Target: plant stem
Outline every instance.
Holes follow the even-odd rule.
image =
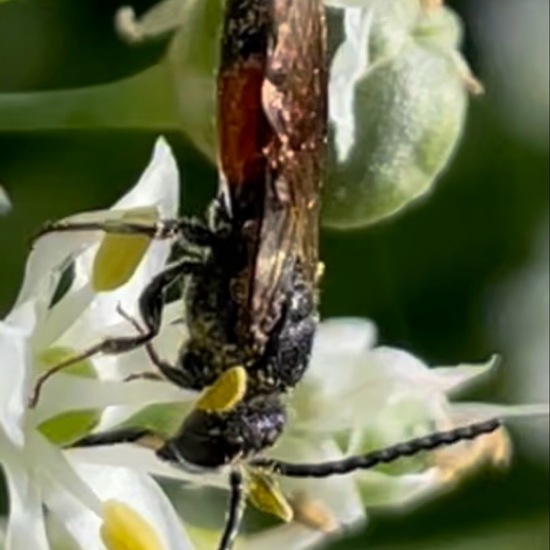
[[[110,83],[81,88],[38,92],[0,94],[0,131],[19,132],[61,130],[99,130],[110,129],[139,130],[168,130],[179,129],[179,117],[171,79],[167,65],[161,63],[130,77]]]

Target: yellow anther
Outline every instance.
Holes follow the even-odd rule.
[[[337,531],[340,527],[338,521],[327,507],[322,502],[309,497],[305,492],[300,492],[293,496],[291,500],[291,504],[294,512],[294,520],[310,528],[326,533],[332,533]]]
[[[139,514],[124,503],[114,500],[109,500],[104,503],[103,510],[103,522],[100,529],[101,539],[108,550],[164,550],[158,535],[150,524]]]
[[[111,291],[123,285],[131,278],[147,251],[151,241],[149,237],[141,235],[117,234],[105,234],[95,257],[91,277],[93,289],[98,292]],[[153,225],[158,219],[158,213],[155,207],[143,207],[130,210],[123,213],[117,221],[136,224]]]
[[[224,372],[206,391],[196,404],[197,409],[203,410],[209,412],[225,412],[234,408],[243,398],[246,392],[247,384],[247,373],[245,368],[241,366],[235,366]]]
[[[445,448],[437,451],[432,455],[432,459],[439,471],[440,479],[444,482],[453,483],[474,469],[488,463],[498,467],[504,468],[509,465],[511,454],[511,445],[509,437],[505,429],[501,429],[472,441],[464,442],[453,447]]]
[[[248,471],[248,486],[247,488],[249,501],[257,508],[262,511],[275,516],[286,522],[292,521],[294,514],[293,510],[286,498],[279,487],[273,479],[265,473],[258,471]]]

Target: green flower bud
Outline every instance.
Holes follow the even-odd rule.
[[[477,85],[457,48],[461,38],[461,26],[455,15],[448,9],[441,7],[427,9],[420,0],[386,0],[369,2],[367,9],[350,9],[345,12],[346,39],[335,56],[331,73],[331,147],[327,180],[323,198],[323,221],[326,226],[344,229],[362,227],[393,214],[431,189],[438,176],[448,163],[461,135],[467,109],[467,87]]]

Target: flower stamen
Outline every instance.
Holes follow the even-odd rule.
[[[100,531],[101,538],[103,542],[108,550],[163,550],[163,547],[157,534],[151,525],[146,519],[133,509],[122,502],[114,500],[109,500],[104,503],[103,510],[103,521]]]

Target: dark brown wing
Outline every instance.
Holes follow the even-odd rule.
[[[262,85],[265,77],[267,58],[267,45],[269,22],[269,0],[226,0],[222,35],[221,56],[217,85],[218,95],[218,110],[217,121],[219,148],[219,164],[222,188],[236,224],[250,219],[259,220],[262,211],[265,186],[266,160],[264,150],[271,137],[272,132],[261,104]]]
[[[268,41],[271,13],[270,4],[272,0],[226,0],[222,34],[221,57],[217,83],[219,167],[221,190],[228,208],[234,237],[243,249],[244,257],[243,265],[239,265],[230,282],[232,297],[236,306],[234,324],[235,335],[240,344],[260,348],[251,331],[253,316],[251,305],[253,298],[255,265],[258,252],[265,197],[267,168],[266,148],[272,140],[273,132],[262,105],[262,88],[266,73]]]
[[[262,103],[270,125],[274,132],[266,151],[268,165],[263,216],[261,225],[259,247],[255,267],[252,301],[252,330],[258,339],[268,334],[279,315],[280,302],[297,261],[305,277],[315,289],[318,266],[318,237],[319,193],[325,160],[327,112],[326,32],[322,0],[271,0],[270,29],[265,78],[262,91]]]

